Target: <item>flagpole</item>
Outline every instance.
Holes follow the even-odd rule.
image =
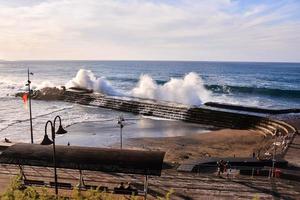
[[[30,121],[30,125],[31,137],[31,141],[32,145],[34,143],[33,140],[33,130],[32,121],[32,117],[31,102],[31,90],[30,83],[31,85],[30,76],[29,67],[28,69],[28,90],[29,94],[28,92],[29,96],[28,94],[29,98],[29,105]]]

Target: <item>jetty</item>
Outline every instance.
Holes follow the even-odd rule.
[[[58,100],[85,105],[88,105],[138,114],[182,121],[190,123],[194,123],[221,129],[227,128],[231,129],[254,130],[264,135],[269,141],[268,147],[262,151],[268,152],[272,151],[274,141],[272,141],[276,132],[280,134],[280,141],[275,141],[281,143],[276,153],[283,155],[297,132],[296,128],[288,123],[271,117],[273,115],[262,115],[262,112],[284,113],[291,112],[298,112],[297,109],[277,111],[273,110],[248,108],[243,106],[232,106],[225,104],[224,105],[213,103],[208,103],[199,107],[170,102],[131,97],[109,96],[98,93],[94,93],[90,90],[79,88],[74,88],[66,89],[63,87],[62,89],[56,88],[45,88],[34,92],[33,99],[42,100]]]
[[[187,122],[213,126],[219,128],[243,129],[260,131],[262,133],[266,135],[274,135],[275,130],[279,130],[283,135],[289,135],[295,133],[296,129],[291,125],[283,121],[270,118],[271,117],[262,116],[254,112],[261,109],[257,109],[253,111],[253,108],[248,108],[248,110],[253,112],[242,112],[237,108],[239,108],[245,111],[246,107],[240,106],[226,106],[226,104],[221,108],[220,104],[210,103],[199,107],[163,101],[159,101],[147,99],[128,97],[109,96],[98,93],[93,93],[90,90],[80,89],[60,90],[56,88],[49,88],[44,91],[36,91],[33,97],[34,99],[43,100],[50,100],[48,99],[60,100],[84,105],[88,105],[117,110],[139,114],[183,121]],[[284,110],[281,112],[285,113],[289,110]],[[291,110],[293,113],[295,110]]]

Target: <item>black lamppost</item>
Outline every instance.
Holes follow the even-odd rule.
[[[27,87],[28,85],[28,96],[29,106],[30,122],[31,137],[31,141],[32,145],[34,143],[33,140],[33,133],[32,118],[32,114],[31,103],[31,99],[32,93],[30,83],[31,85],[30,76],[31,75],[33,75],[33,73],[29,71],[29,67],[27,71],[28,73],[28,80],[26,84]]]
[[[274,174],[275,170],[274,172],[275,167],[276,157],[276,149],[277,141],[277,137],[281,135],[281,132],[277,129],[276,128],[274,136],[275,138],[275,142],[273,143],[274,147],[273,151],[272,166],[272,171],[271,169],[272,173],[272,177],[274,177]]]
[[[121,114],[118,118],[118,124],[120,127],[120,149],[122,149],[122,130],[124,126],[123,122],[125,121],[125,120]]]
[[[53,124],[49,119],[46,123],[45,128],[45,133],[42,143],[41,141],[41,145],[49,145],[53,144],[53,158],[54,172],[55,190],[56,198],[58,195],[58,191],[57,178],[56,161],[55,141],[55,134],[63,134],[67,133],[67,131],[63,129],[62,125],[61,124],[61,120],[60,116],[55,116]],[[47,132],[47,125],[50,124],[51,126],[51,130],[52,142],[49,138]],[[58,129],[56,133],[55,130],[55,123],[58,118],[60,123],[60,124]]]

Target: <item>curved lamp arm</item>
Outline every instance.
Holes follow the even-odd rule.
[[[45,135],[47,135],[47,127],[50,122],[51,128],[51,134],[53,134],[54,130],[53,124],[49,119],[46,123],[45,128]]]
[[[48,120],[45,125],[45,133],[42,143],[41,141],[41,145],[49,145],[54,143],[54,139],[52,142],[49,138],[47,133],[47,129],[49,122],[51,126],[51,130],[52,138],[53,140],[54,132],[54,128],[52,122],[49,120]]]
[[[53,125],[55,130],[55,128],[56,120],[59,119],[59,126],[61,126],[61,118],[58,114],[54,119]]]
[[[61,118],[58,114],[54,119],[53,126],[54,124],[53,128],[54,126],[54,135],[55,133],[58,134],[63,134],[67,133],[67,131],[63,129],[61,122]],[[55,128],[56,120],[59,119],[59,127],[57,131],[58,132],[55,132]]]

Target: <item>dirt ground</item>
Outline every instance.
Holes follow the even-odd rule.
[[[256,152],[266,144],[267,140],[263,135],[258,132],[246,130],[240,130],[225,129],[221,130],[198,134],[189,135],[189,136],[168,137],[160,138],[137,138],[129,139],[128,142],[127,147],[135,149],[160,150],[166,152],[165,161],[173,163],[180,163],[185,160],[190,159],[198,159],[201,157],[209,156],[214,157],[245,157],[252,156],[252,152]]]

